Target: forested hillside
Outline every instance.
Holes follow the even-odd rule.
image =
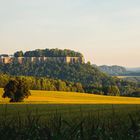
[[[58,84],[61,79],[60,83],[65,87],[61,89],[66,92],[68,88],[69,90],[68,91],[77,91],[77,89],[74,89],[77,82],[78,83],[79,83],[82,91],[89,93],[103,94],[106,95],[129,95],[135,91],[139,91],[139,85],[136,83],[131,82],[127,82],[123,80],[109,76],[108,75],[101,72],[97,68],[93,66],[88,63],[82,64],[66,64],[58,63],[54,61],[50,62],[42,63],[29,63],[27,62],[23,64],[22,65],[18,63],[4,64],[0,64],[0,72],[15,76],[27,76],[38,77],[36,78],[40,80],[37,82],[39,80],[35,80],[36,82],[31,82],[30,84],[35,86],[35,87],[30,89],[37,89],[54,90],[58,90],[58,88],[53,88],[54,86],[54,81],[50,79],[58,79]],[[40,87],[40,83],[45,76],[44,84],[47,86],[51,83],[50,87],[52,88],[52,89]],[[69,89],[70,86],[68,83],[71,83],[73,86]],[[28,77],[30,78],[28,80],[32,78]],[[68,87],[65,86],[69,85],[68,86]],[[47,82],[50,81],[49,83]],[[67,81],[69,82],[64,82]]]
[[[44,63],[33,63],[27,62],[22,64],[22,65],[18,63],[4,64],[0,64],[0,72],[12,75],[20,76],[21,75],[28,76],[47,77],[60,79],[69,81],[74,82],[79,82],[83,84],[84,85],[94,85],[99,87],[103,85],[107,85],[114,84],[114,79],[107,75],[99,71],[98,69],[87,63],[88,64],[64,64],[53,61]]]

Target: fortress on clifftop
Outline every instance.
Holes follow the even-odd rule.
[[[12,63],[17,62],[21,64],[25,62],[40,63],[38,62],[42,63],[40,62],[44,63],[43,62],[53,61],[61,63],[83,63],[85,62],[83,57],[18,57],[10,56],[4,57],[6,56],[0,56],[0,63],[7,64],[8,64]]]
[[[53,49],[50,50],[48,49],[44,50],[40,50],[30,51],[23,53],[22,51],[16,52],[13,56],[11,55],[12,56],[6,55],[0,55],[0,63],[5,64],[15,63],[19,63],[22,64],[27,62],[36,63],[44,63],[50,61],[55,62],[53,61],[60,63],[85,63],[85,61],[83,55],[80,53],[69,50],[65,50]]]

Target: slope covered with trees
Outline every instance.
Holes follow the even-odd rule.
[[[93,85],[98,87],[106,85],[115,84],[115,83],[114,79],[107,75],[99,71],[99,70],[88,63],[86,64],[64,64],[53,61],[48,61],[50,62],[42,63],[33,63],[27,62],[22,64],[22,65],[17,63],[5,64],[0,64],[0,72],[12,75],[19,76],[23,75],[26,76],[32,76],[43,77],[47,77],[51,78],[64,80],[72,82],[79,82],[86,86],[87,85]]]
[[[129,82],[116,78],[111,77],[99,71],[99,70],[88,63],[86,64],[64,64],[53,62],[48,62],[46,63],[25,63],[21,65],[17,63],[7,64],[1,64],[0,69],[1,72],[15,76],[21,76],[27,80],[30,86],[30,89],[53,90],[64,91],[66,91],[83,92],[100,94],[109,95],[114,95],[114,90],[119,92],[116,92],[116,95],[129,95],[134,92],[138,90],[139,86],[137,83]],[[0,79],[2,84],[2,81],[7,81],[7,74],[5,78],[5,76]],[[0,86],[3,87],[4,85]]]

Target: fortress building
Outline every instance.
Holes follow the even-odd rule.
[[[13,57],[7,56],[0,56],[0,63],[7,64],[14,62],[13,61]]]
[[[6,56],[0,55],[0,63],[7,64],[14,63],[18,63],[23,64],[25,62],[40,63],[51,61],[54,61],[60,63],[85,63],[84,57],[67,57],[69,56],[63,57],[22,57]]]

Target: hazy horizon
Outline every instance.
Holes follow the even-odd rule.
[[[87,61],[91,61],[91,63],[98,65],[118,65],[128,67],[140,67],[140,61],[139,63],[140,53],[140,40],[139,42],[140,34],[140,0],[119,0],[115,1],[109,0],[86,0],[73,0],[69,1],[65,0],[39,0],[41,1],[33,0],[28,1],[24,0],[6,0],[4,1],[0,0],[0,54],[7,53],[12,54],[16,51],[21,50],[25,51],[37,49],[51,48],[70,49],[83,53]]]

